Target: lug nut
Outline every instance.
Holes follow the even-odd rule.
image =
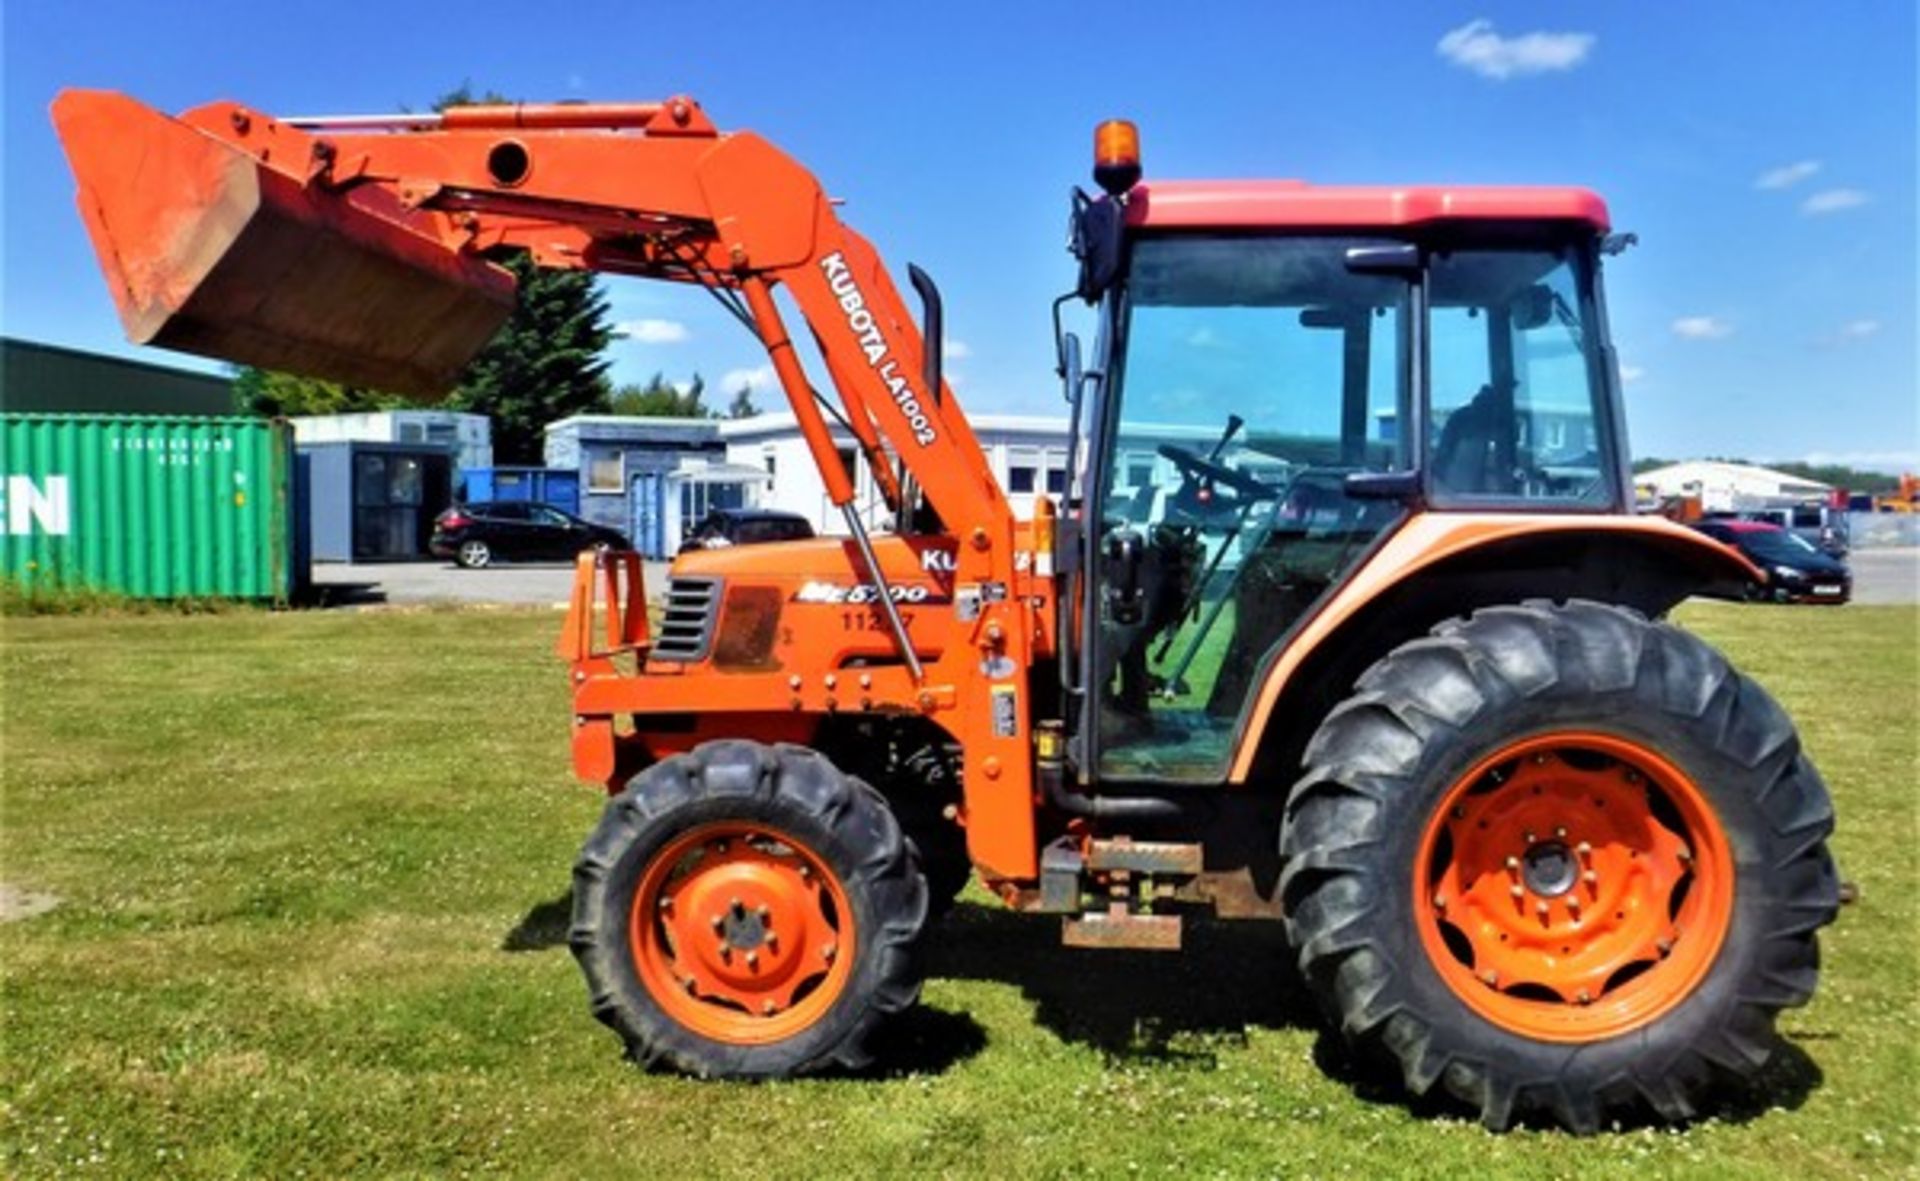
[[[776,933],[769,931],[764,935],[764,944],[770,951],[777,950],[778,946],[778,937]]]
[[[657,908],[662,912],[670,912],[673,904],[671,897],[662,897],[657,904]]]
[[[717,914],[711,917],[710,922],[711,929],[717,934],[723,930],[724,926],[724,916]]]
[[[750,951],[746,952],[745,959],[746,965],[750,968],[757,968],[759,959],[757,951]]]
[[[1523,833],[1523,837],[1526,844],[1530,846],[1536,842],[1536,835],[1532,830],[1528,830]]]
[[[1556,826],[1555,831],[1556,838],[1564,839],[1567,835],[1568,831],[1565,826]]]
[[[1586,841],[1581,841],[1575,847],[1575,851],[1581,858],[1587,858],[1591,856],[1592,852],[1592,847],[1590,843]]]
[[[1550,905],[1546,900],[1541,900],[1535,905],[1536,913],[1544,919],[1550,914]]]
[[[695,992],[696,985],[695,981],[692,977],[688,977],[682,980],[683,990],[691,995]]]
[[[1505,859],[1505,866],[1508,870],[1517,872],[1521,867],[1521,860],[1516,856],[1509,855]]]
[[[1588,870],[1583,872],[1582,879],[1585,884],[1592,885],[1597,884],[1598,878],[1597,872],[1593,870]]]
[[[1592,1003],[1592,997],[1590,993],[1587,989],[1582,988],[1577,992],[1576,997],[1577,1002],[1582,1005],[1586,1005]]]
[[[1673,946],[1673,940],[1664,937],[1656,940],[1656,948],[1663,957],[1671,953]]]
[[[1693,854],[1689,848],[1682,846],[1676,854],[1678,860],[1683,864],[1691,864],[1693,860]]]
[[[770,999],[763,1001],[761,1010],[764,1016],[772,1016],[777,1010],[775,1002]]]
[[[1492,987],[1497,986],[1498,978],[1497,974],[1494,970],[1490,969],[1480,974],[1480,978],[1487,986]]]
[[[1566,904],[1570,912],[1577,914],[1581,908],[1581,904],[1577,894],[1569,893],[1566,897]]]
[[[832,963],[837,953],[837,944],[829,943],[822,947],[821,954],[824,961],[828,963]]]
[[[1524,897],[1525,893],[1524,887],[1518,884],[1515,884],[1510,887],[1510,895],[1516,899]]]
[[[771,920],[771,915],[770,908],[764,904],[756,908],[756,917],[764,924],[770,924]]]
[[[1443,911],[1446,909],[1447,903],[1443,895],[1437,894],[1433,897],[1432,904],[1435,909]]]

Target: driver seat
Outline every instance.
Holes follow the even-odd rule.
[[[1433,481],[1440,489],[1449,493],[1472,495],[1504,495],[1513,493],[1510,473],[1503,475],[1498,464],[1498,409],[1492,385],[1487,384],[1466,404],[1457,409],[1447,418],[1433,452]]]

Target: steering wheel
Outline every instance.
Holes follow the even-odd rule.
[[[1204,457],[1186,448],[1164,443],[1157,447],[1158,454],[1174,463],[1189,483],[1219,485],[1230,489],[1247,502],[1277,499],[1279,489],[1244,473]]]

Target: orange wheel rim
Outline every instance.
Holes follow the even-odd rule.
[[[739,821],[702,825],[677,837],[654,857],[635,892],[628,933],[637,973],[654,1000],[681,1025],[711,1040],[740,1045],[766,1044],[788,1038],[815,1024],[833,1005],[846,986],[855,952],[852,910],[839,879],[807,844],[769,827]]]
[[[1425,951],[1451,989],[1482,1017],[1512,1032],[1548,1041],[1585,1042],[1617,1035],[1653,1021],[1689,995],[1707,973],[1723,941],[1733,908],[1733,863],[1721,824],[1695,783],[1670,762],[1641,744],[1597,733],[1561,732],[1522,740],[1479,762],[1451,787],[1423,833],[1414,869],[1415,911]]]

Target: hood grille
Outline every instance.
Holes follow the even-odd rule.
[[[721,598],[721,579],[712,577],[676,576],[670,579],[665,599],[663,618],[655,634],[649,658],[660,661],[696,662],[705,658],[710,647]]]

